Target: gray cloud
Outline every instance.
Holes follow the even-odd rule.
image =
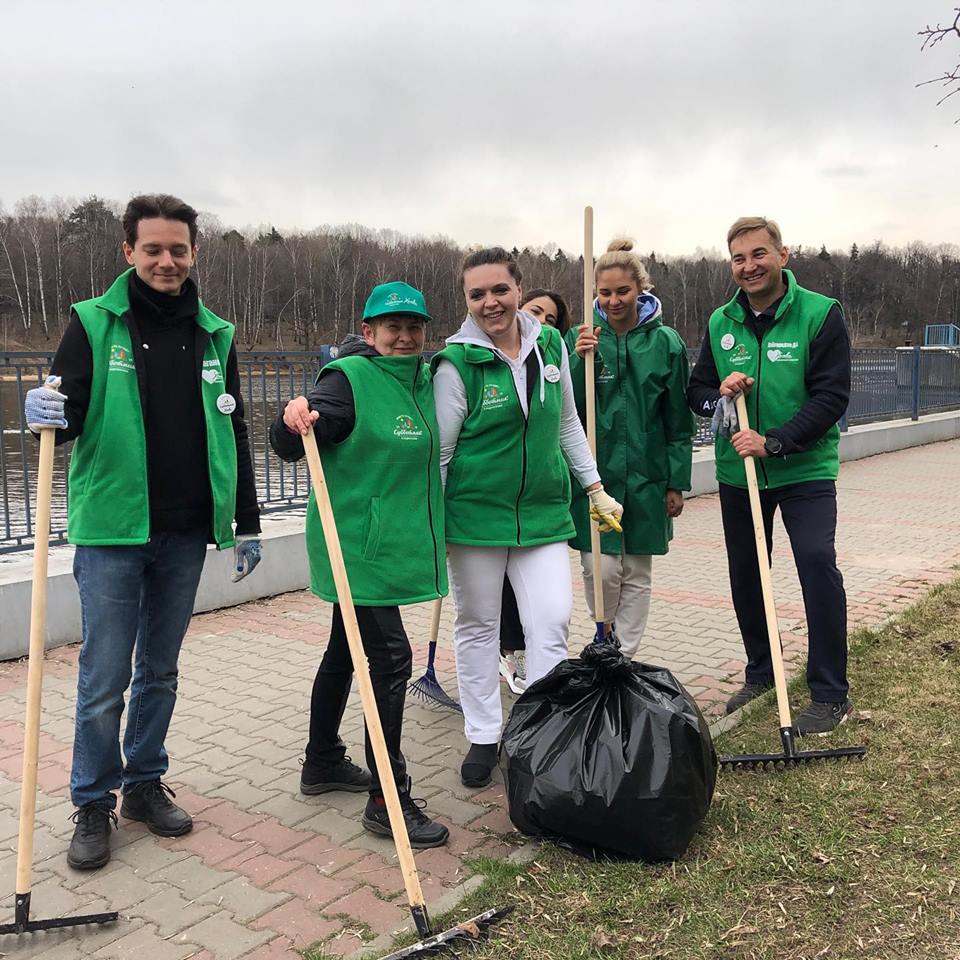
[[[161,6],[12,1],[3,16],[9,43],[0,67],[6,145],[0,187],[7,205],[26,193],[80,195],[95,192],[120,200],[139,189],[172,189],[231,224],[272,222],[289,229],[349,221],[484,242],[580,245],[579,211],[587,201],[596,206],[598,238],[626,230],[645,247],[675,253],[720,243],[728,221],[750,209],[778,215],[790,233],[844,246],[906,207],[913,215],[889,240],[950,240],[960,207],[951,186],[959,150],[952,116],[913,84],[941,68],[920,56],[916,30],[946,13],[941,0],[904,4],[895,0],[809,0],[803,5],[754,7],[699,0],[584,4],[575,0],[496,2],[481,5],[373,0],[346,5],[306,2],[169,2]],[[927,209],[915,201],[919,178],[939,188],[941,201]]]

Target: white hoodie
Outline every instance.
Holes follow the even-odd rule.
[[[447,344],[462,343],[489,348],[510,367],[524,417],[528,416],[526,360],[531,352],[535,353],[540,371],[539,391],[535,391],[533,401],[543,403],[545,395],[544,376],[544,362],[536,343],[541,327],[539,321],[532,315],[519,310],[517,314],[521,338],[521,348],[516,360],[502,353],[468,313],[457,334],[447,339]],[[441,444],[440,457],[441,474],[445,484],[447,468],[456,448],[460,431],[468,410],[465,386],[455,366],[447,360],[441,360],[434,375],[434,397]],[[577,481],[585,488],[601,480],[576,410],[566,348],[564,344],[560,372],[562,396],[560,443],[563,455]]]

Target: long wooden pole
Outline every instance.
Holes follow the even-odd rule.
[[[41,709],[41,699],[45,634],[48,559],[53,465],[56,428],[45,428],[41,430],[36,500],[29,650],[26,696],[25,731],[15,892],[17,899],[29,895],[31,887]]]
[[[594,286],[593,231],[593,207],[585,206],[584,214],[583,322],[593,328],[593,290]],[[600,639],[605,617],[602,576],[602,562],[600,548],[600,536],[597,522],[591,522],[591,555],[594,601],[594,619],[598,626],[598,639]],[[595,461],[597,457],[595,388],[594,371],[594,351],[588,351],[584,356],[586,431],[589,446]]]
[[[779,717],[781,729],[792,727],[792,723],[783,662],[781,641],[772,584],[768,551],[754,457],[750,456],[744,458],[749,499],[754,529],[762,592],[776,691]],[[736,396],[737,417],[740,430],[750,429],[745,396],[741,393]]]
[[[363,713],[388,814],[409,903],[412,911],[425,911],[425,902],[416,868],[371,681],[367,659],[363,647],[333,511],[315,436],[312,427],[304,438],[305,452],[329,558],[360,696]]]

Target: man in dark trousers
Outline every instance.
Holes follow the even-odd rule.
[[[76,546],[74,570],[81,601],[82,623],[71,791],[76,825],[67,860],[76,869],[95,869],[109,861],[111,824],[117,823],[115,789],[122,789],[121,816],[144,822],[155,835],[180,836],[192,830],[192,817],[169,799],[175,794],[161,781],[169,766],[164,744],[176,700],[179,651],[191,617],[208,543],[235,550],[235,581],[247,575],[260,560],[259,514],[231,325],[204,307],[189,275],[197,253],[197,211],[176,197],[160,194],[133,197],[123,215],[123,252],[130,266],[102,296],[76,303],[52,365],[52,378],[60,378],[59,390],[43,387],[27,392],[25,418],[32,428],[57,426],[57,444],[75,440],[70,464],[68,538]],[[120,722],[129,685],[129,705],[121,758]]]
[[[755,456],[768,549],[772,549],[773,518],[778,507],[791,544],[802,589],[809,636],[807,677],[812,700],[795,721],[798,735],[826,734],[851,716],[854,708],[848,696],[846,599],[835,551],[837,508],[835,483],[839,470],[839,420],[848,405],[850,386],[850,344],[840,303],[799,286],[792,272],[784,269],[789,259],[776,223],[759,217],[737,219],[727,234],[733,277],[740,290],[729,302],[713,311],[688,388],[688,401],[695,414],[713,417],[718,426],[715,453],[732,596],[747,655],[744,686],[726,704],[729,714],[772,687],[773,677],[743,457]],[[732,411],[734,396],[745,392],[751,429],[738,430]]]
[[[439,847],[448,840],[449,828],[427,816],[412,796],[401,741],[405,695],[412,670],[412,653],[398,607],[435,599],[447,593],[442,485],[439,464],[440,448],[429,365],[422,358],[426,324],[430,319],[421,291],[397,281],[376,286],[366,302],[360,335],[346,338],[337,360],[323,367],[313,390],[288,402],[270,430],[271,446],[283,460],[292,461],[304,457],[303,436],[313,424],[321,452],[363,645],[369,663],[372,685],[411,845],[415,848]],[[353,665],[315,501],[312,492],[305,526],[313,593],[334,604],[330,639],[313,683],[308,739],[300,782],[301,793],[313,795],[335,790],[370,793],[361,821],[367,831],[383,836],[393,836],[368,736],[365,755],[373,776],[350,760],[338,731],[353,680]]]

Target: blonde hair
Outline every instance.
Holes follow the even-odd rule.
[[[632,252],[634,247],[634,242],[631,238],[619,237],[610,241],[606,252],[597,259],[595,269],[595,282],[603,271],[614,268],[619,268],[629,272],[637,286],[639,291],[644,292],[653,288],[653,284],[644,264],[638,255]]]
[[[736,220],[727,233],[727,239],[728,251],[733,240],[747,233],[762,229],[766,231],[778,251],[784,247],[779,226],[775,221],[759,217],[742,217]]]

